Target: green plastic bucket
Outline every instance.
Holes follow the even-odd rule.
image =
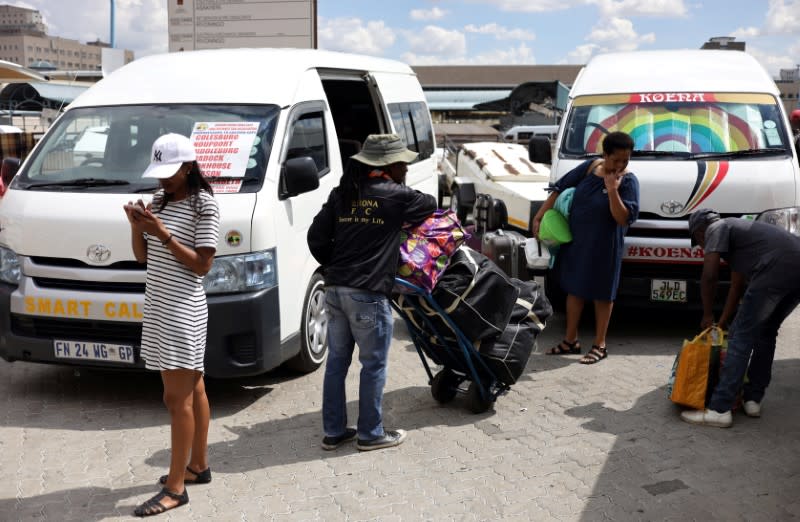
[[[561,213],[554,209],[549,209],[544,214],[540,223],[539,234],[540,239],[548,243],[558,245],[568,243],[572,241],[572,235],[567,221]]]

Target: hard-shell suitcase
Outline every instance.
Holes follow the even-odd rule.
[[[484,233],[481,248],[483,254],[494,261],[505,273],[511,277],[523,280],[529,280],[530,278],[527,267],[527,260],[524,248],[526,238],[520,233],[508,230],[498,230]]]

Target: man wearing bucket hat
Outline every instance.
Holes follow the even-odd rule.
[[[744,412],[751,417],[760,417],[762,400],[771,378],[771,370],[778,331],[782,323],[800,302],[800,276],[796,268],[800,265],[800,238],[776,225],[737,218],[723,218],[714,210],[705,208],[695,211],[689,218],[689,229],[692,245],[700,245],[704,250],[704,261],[701,282],[701,295],[704,311],[701,327],[706,328],[714,323],[713,307],[721,258],[727,262],[731,271],[731,283],[726,302],[718,323],[724,328],[741,299],[730,329],[727,352],[718,383],[705,410],[685,411],[680,416],[688,423],[718,427],[730,427],[732,423],[732,410],[746,373],[747,379],[743,388]]]
[[[350,158],[339,185],[332,192],[310,227],[307,238],[311,253],[322,266],[326,285],[326,307],[328,314],[328,353],[323,388],[323,449],[331,450],[357,437],[357,449],[364,451],[396,446],[404,441],[404,430],[384,430],[382,414],[382,400],[393,321],[389,298],[399,260],[400,228],[407,224],[415,227],[436,210],[436,198],[404,186],[407,164],[417,158],[417,153],[409,151],[397,134],[368,135],[361,151]],[[355,344],[359,347],[360,372],[358,429],[347,427],[345,383]]]

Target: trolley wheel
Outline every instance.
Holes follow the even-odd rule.
[[[493,401],[484,399],[481,394],[480,388],[478,384],[474,382],[471,382],[467,390],[466,398],[467,400],[467,407],[471,412],[476,414],[483,413],[490,409]]]
[[[459,383],[458,376],[448,369],[446,368],[440,371],[432,378],[431,385],[431,394],[436,401],[443,404],[452,401],[456,396]]]

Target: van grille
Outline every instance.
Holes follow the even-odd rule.
[[[656,238],[686,239],[689,239],[688,229],[655,229],[647,228],[639,229],[631,227],[627,230],[626,237],[633,237]]]
[[[689,239],[688,224],[689,215],[673,218],[664,217],[654,213],[644,212],[640,212],[638,219],[645,220],[658,221],[661,227],[657,228],[643,228],[637,227],[636,222],[628,228],[626,235],[630,237],[659,238],[682,239]],[[721,218],[732,217],[740,217],[740,214],[721,214]]]
[[[92,265],[76,259],[35,256],[30,257],[32,262],[38,265],[69,268],[83,268],[98,269],[144,271],[147,265],[136,261],[121,261],[113,263],[109,265],[102,266]]]
[[[123,282],[106,282],[75,280],[69,280],[48,278],[34,277],[33,280],[37,287],[61,290],[86,291],[93,292],[132,293],[144,294],[145,288],[145,283]]]
[[[138,322],[118,322],[91,320],[82,320],[27,316],[16,314],[11,314],[11,331],[16,335],[31,337],[100,342],[113,342],[138,346],[141,342],[142,325]]]
[[[689,280],[700,280],[703,266],[701,263],[696,264],[678,263],[649,263],[623,262],[622,269],[622,277],[629,278],[651,278],[666,279]],[[730,280],[730,268],[726,265],[721,265],[719,271],[719,281],[725,281]]]

